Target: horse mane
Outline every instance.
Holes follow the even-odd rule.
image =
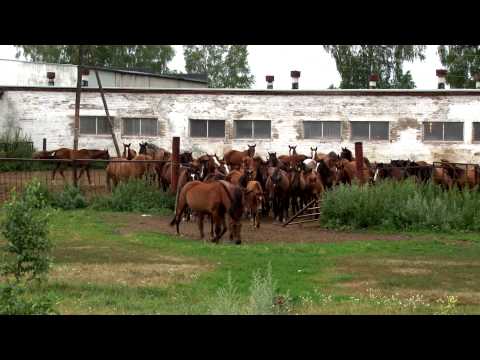
[[[147,141],[146,146],[146,147],[152,149],[156,151],[157,151],[161,149],[156,145],[152,143],[148,143]]]

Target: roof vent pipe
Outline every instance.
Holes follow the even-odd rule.
[[[50,86],[54,86],[55,72],[47,72],[48,84]]]
[[[267,75],[266,77],[267,85],[267,89],[273,89],[274,76],[272,75]]]
[[[299,87],[299,83],[298,85],[300,75],[300,71],[291,71],[292,85],[292,89],[298,89]]]
[[[377,81],[379,81],[379,75],[374,73],[368,76],[370,77],[368,78],[369,82],[369,89],[376,89],[377,87]]]
[[[437,69],[436,72],[436,74],[438,78],[438,89],[445,89],[446,84],[446,80],[447,70],[443,69]]]

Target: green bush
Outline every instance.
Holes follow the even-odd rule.
[[[79,188],[69,184],[66,184],[63,191],[59,193],[55,193],[52,195],[52,199],[51,203],[53,207],[58,208],[65,210],[71,210],[75,209],[84,208],[88,206],[87,201]]]
[[[133,212],[158,212],[173,211],[175,206],[175,196],[159,191],[155,185],[148,185],[142,180],[132,180],[127,182],[123,182],[114,188],[111,195],[103,196],[94,198],[92,204],[92,208],[99,210],[103,210]]]
[[[7,254],[4,258],[0,268],[1,274],[5,276],[14,276],[17,282],[22,278],[28,275],[30,280],[35,279],[40,279],[46,275],[52,262],[49,253],[52,247],[52,243],[48,237],[48,222],[49,212],[47,211],[48,199],[41,185],[36,179],[26,186],[26,190],[18,196],[14,191],[12,195],[12,200],[5,205],[6,217],[2,224],[2,233],[7,241],[7,243],[4,249]]]
[[[374,186],[342,185],[326,193],[323,200],[321,222],[327,227],[334,228],[359,229],[372,227],[395,230],[427,230],[442,231],[457,230],[476,231],[480,230],[480,192],[476,190],[462,191],[455,189],[444,191],[438,186],[431,183],[423,184],[417,184],[412,181],[399,182],[389,181],[384,181]]]

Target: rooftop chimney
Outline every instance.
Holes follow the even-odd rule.
[[[267,89],[273,89],[274,76],[272,75],[267,75],[266,77],[267,85]]]
[[[47,72],[48,84],[50,86],[54,86],[55,72]]]
[[[300,76],[300,71],[291,71],[292,85],[292,89],[299,89],[298,80]]]
[[[369,89],[376,89],[377,87],[377,81],[379,81],[379,75],[374,73],[368,76],[370,77],[368,78],[369,82]]]
[[[474,75],[474,79],[476,83],[476,89],[480,89],[480,73],[475,73]]]
[[[446,84],[446,80],[447,70],[443,69],[437,69],[436,72],[436,74],[438,78],[438,89],[445,89]]]

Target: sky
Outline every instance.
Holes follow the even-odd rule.
[[[341,79],[337,71],[334,59],[324,51],[322,45],[250,45],[248,49],[249,53],[249,63],[251,72],[255,77],[255,83],[251,88],[258,89],[266,89],[265,75],[275,75],[274,89],[291,89],[290,70],[300,70],[299,88],[311,90],[318,89],[326,89],[332,84],[338,87]],[[410,70],[418,89],[437,89],[437,78],[435,73],[436,69],[442,68],[437,52],[438,45],[427,45],[426,60],[409,63],[404,63],[404,72]],[[175,58],[169,63],[168,67],[183,72],[185,64],[182,45],[173,45],[176,53]],[[0,45],[0,59],[15,59],[16,49],[11,45]]]

